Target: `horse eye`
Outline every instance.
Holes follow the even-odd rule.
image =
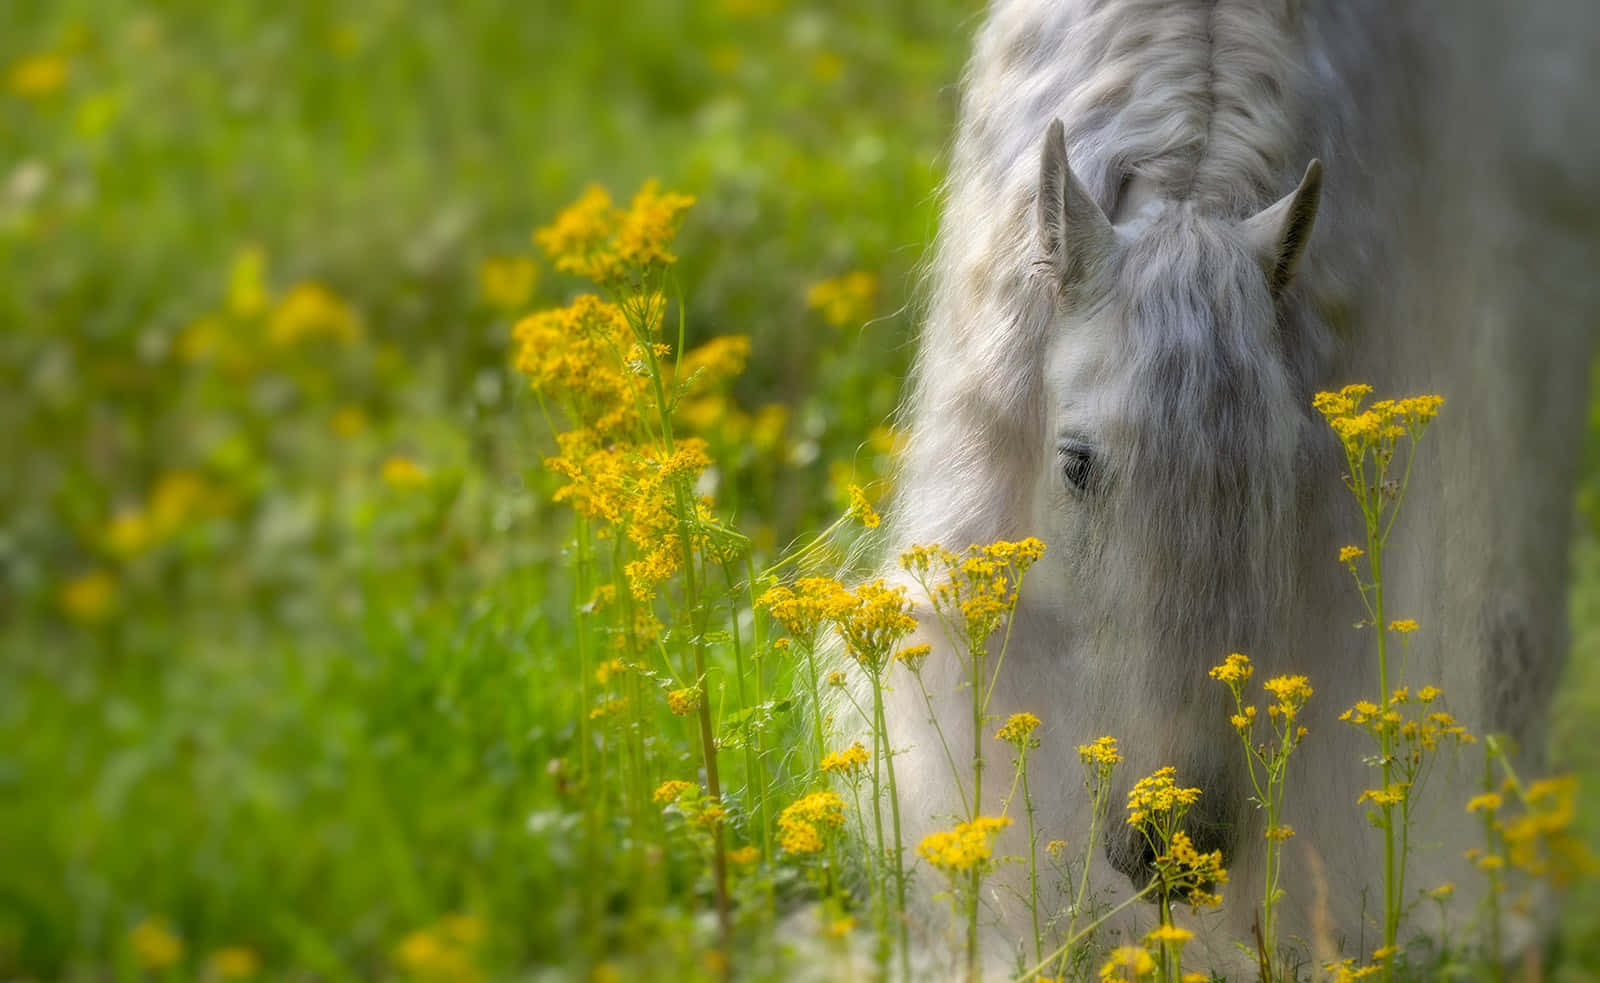
[[[1059,448],[1062,470],[1067,482],[1078,492],[1090,491],[1096,477],[1093,453],[1087,444],[1076,441],[1065,443]]]

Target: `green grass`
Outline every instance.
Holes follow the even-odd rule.
[[[934,192],[976,4],[873,2],[736,13],[751,4],[666,0],[616,12],[576,3],[165,3],[68,0],[0,8],[0,72],[41,51],[66,58],[66,85],[41,99],[0,95],[0,421],[13,465],[0,472],[0,976],[137,979],[127,933],[149,917],[167,920],[185,944],[184,978],[220,946],[248,945],[274,978],[352,980],[392,975],[397,944],[451,913],[470,912],[486,925],[478,960],[492,978],[584,964],[597,940],[663,974],[698,968],[706,885],[696,864],[675,856],[648,874],[665,892],[645,913],[629,903],[638,869],[576,851],[580,806],[564,777],[578,716],[566,520],[548,504],[547,439],[537,406],[507,369],[511,319],[479,298],[478,265],[489,255],[534,255],[528,235],[592,180],[622,196],[652,175],[701,198],[678,244],[693,340],[745,332],[756,354],[734,395],[748,413],[774,402],[789,409],[781,450],[728,463],[719,492],[766,560],[837,512],[845,469],[871,477],[881,465],[867,438],[893,411],[909,351],[916,266],[934,229]],[[190,323],[223,307],[233,258],[248,244],[263,248],[274,294],[307,279],[326,284],[361,315],[360,344],[271,356],[234,375],[187,363],[176,352]],[[1556,756],[1589,777],[1587,817],[1599,816],[1600,548],[1586,531],[1577,548],[1574,657],[1554,730]],[[203,473],[227,502],[131,558],[107,553],[104,527],[166,474]],[[813,282],[858,269],[878,274],[879,291],[866,323],[833,328],[805,303]],[[102,623],[79,625],[58,610],[61,585],[96,568],[115,574],[120,610]],[[1570,967],[1600,964],[1600,895],[1570,908],[1560,945]],[[381,465],[401,453],[431,472],[425,490],[389,487]],[[561,303],[581,286],[543,264],[531,308]],[[663,718],[662,769],[693,773],[679,722]],[[610,927],[597,933],[572,898],[587,877]],[[356,437],[335,437],[329,421],[350,406],[370,422]]]

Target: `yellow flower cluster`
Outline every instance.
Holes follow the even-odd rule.
[[[1323,968],[1330,974],[1334,983],[1355,983],[1381,972],[1381,967],[1377,965],[1356,966],[1354,958],[1348,958],[1336,963],[1326,963]]]
[[[667,701],[669,709],[673,714],[680,716],[686,716],[692,713],[700,707],[703,696],[700,686],[691,686],[672,690],[667,693]]]
[[[760,852],[757,847],[750,845],[730,850],[726,855],[729,862],[739,866],[746,866],[754,863],[760,859]]]
[[[1011,744],[1020,750],[1028,746],[1037,746],[1039,742],[1031,737],[1033,733],[1042,723],[1036,715],[1026,712],[1020,712],[1011,715],[995,735],[996,739]]]
[[[814,646],[819,632],[825,625],[842,616],[849,610],[853,602],[850,592],[836,580],[824,576],[798,579],[793,586],[777,585],[766,591],[757,601],[758,606],[765,607],[784,627],[789,635],[808,648]]]
[[[531,299],[538,280],[538,269],[532,259],[520,256],[486,258],[480,267],[479,276],[481,294],[486,303],[500,311],[514,311],[522,307]]]
[[[855,272],[819,282],[811,287],[807,295],[807,306],[820,312],[826,322],[835,327],[858,324],[871,315],[878,288],[878,280],[874,275],[863,272]]]
[[[281,299],[268,320],[267,337],[270,344],[279,348],[291,347],[309,340],[326,339],[341,343],[352,343],[361,336],[361,325],[354,309],[325,286],[312,282],[297,284]]]
[[[1354,545],[1347,545],[1340,548],[1338,557],[1339,561],[1344,564],[1353,564],[1354,560],[1366,554],[1364,550]]]
[[[1077,746],[1077,751],[1082,763],[1092,767],[1109,769],[1120,763],[1122,759],[1119,752],[1116,739],[1110,736],[1102,736],[1089,744]]]
[[[486,935],[482,921],[475,916],[458,914],[443,917],[435,925],[414,931],[405,937],[394,950],[394,963],[405,977],[417,980],[449,980],[455,983],[474,983],[485,978],[478,964],[477,952]]]
[[[900,557],[900,565],[911,574],[928,593],[936,611],[943,617],[958,621],[969,651],[981,653],[990,636],[1003,624],[1016,605],[1023,576],[1042,556],[1045,548],[1041,541],[1032,537],[1019,541],[1000,541],[984,546],[974,544],[960,555],[936,545],[914,545]]]
[[[1253,670],[1249,658],[1241,653],[1232,653],[1226,657],[1224,663],[1209,670],[1210,677],[1228,684],[1243,683],[1251,677]]]
[[[980,816],[971,821],[960,823],[953,830],[931,833],[924,837],[917,847],[917,853],[935,868],[952,875],[974,871],[991,858],[991,838],[1012,822],[1009,818]]]
[[[691,782],[680,780],[668,780],[659,785],[652,794],[652,798],[655,803],[661,805],[666,805],[676,802],[688,790],[693,787]]]
[[[826,755],[820,763],[821,770],[825,773],[837,773],[847,776],[858,775],[870,761],[870,754],[860,742],[853,742],[849,748]]]
[[[636,431],[649,388],[648,378],[638,369],[634,329],[621,308],[593,295],[581,295],[568,307],[538,312],[520,320],[512,330],[517,347],[513,365],[528,378],[531,387],[565,411],[570,419],[604,439]],[[659,322],[658,317],[644,323],[653,330]]]
[[[865,493],[859,486],[852,484],[848,489],[850,500],[849,514],[853,517],[858,518],[867,529],[876,529],[880,524],[880,517],[866,497]]]
[[[1394,441],[1409,433],[1414,439],[1434,419],[1443,403],[1443,398],[1436,395],[1425,395],[1394,400],[1381,400],[1363,408],[1364,399],[1373,392],[1369,385],[1359,384],[1344,387],[1339,393],[1323,392],[1314,396],[1313,407],[1319,411],[1352,454],[1362,454],[1366,448],[1392,446]]]
[[[207,958],[207,966],[211,977],[222,980],[245,980],[256,976],[261,967],[260,957],[251,949],[241,946],[226,946],[215,951]]]
[[[1138,946],[1121,946],[1112,950],[1109,957],[1099,970],[1099,979],[1104,983],[1111,981],[1125,981],[1131,983],[1149,978],[1155,973],[1156,967],[1155,960],[1145,948]]]
[[[1314,693],[1305,675],[1277,676],[1264,682],[1263,687],[1277,698],[1277,702],[1268,707],[1268,715],[1276,720],[1280,718],[1286,725],[1293,722],[1299,711]]]
[[[118,602],[119,585],[115,576],[103,570],[95,570],[72,579],[61,586],[57,596],[57,603],[64,616],[83,624],[93,624],[104,621],[115,612]]]
[[[1176,768],[1168,765],[1137,782],[1129,794],[1127,805],[1128,815],[1127,824],[1137,826],[1152,820],[1171,829],[1176,826],[1176,820],[1200,798],[1200,788],[1179,788],[1175,781]]]
[[[101,535],[102,544],[107,551],[121,559],[126,559],[151,549],[171,539],[192,523],[226,513],[232,506],[231,496],[222,488],[194,471],[175,471],[162,476],[151,489],[144,505],[120,509],[107,524]]]
[[[397,489],[413,489],[427,486],[430,475],[413,459],[403,455],[394,455],[386,459],[382,465],[381,474],[383,481],[390,486]]]
[[[166,970],[174,966],[183,958],[184,944],[163,920],[147,918],[139,923],[129,934],[128,941],[135,961],[143,969],[154,972]]]
[[[788,806],[781,812],[778,820],[780,844],[785,851],[794,854],[813,854],[821,851],[825,844],[824,836],[843,827],[844,821],[844,802],[836,793],[824,791],[809,794]]]
[[[1212,889],[1228,882],[1228,874],[1222,863],[1222,854],[1220,849],[1202,853],[1196,849],[1187,833],[1180,830],[1173,834],[1168,849],[1153,862],[1158,876],[1165,880],[1169,894],[1183,893],[1191,907],[1220,906],[1223,897]]]
[[[1146,942],[1158,945],[1167,944],[1183,945],[1194,938],[1193,932],[1169,923],[1161,925],[1147,933],[1145,937]]]
[[[1595,871],[1596,862],[1587,844],[1572,828],[1575,820],[1578,783],[1576,777],[1568,775],[1531,782],[1521,796],[1526,809],[1522,815],[1499,820],[1499,831],[1505,842],[1510,863],[1531,876],[1549,879],[1558,888],[1568,886],[1575,878]]]
[[[913,615],[911,602],[904,587],[898,585],[890,587],[882,578],[859,586],[851,593],[852,603],[836,620],[836,626],[849,654],[870,673],[878,673],[889,663],[899,642],[916,629],[917,621]]]
[[[12,93],[22,97],[38,100],[53,95],[64,87],[69,78],[70,68],[68,60],[63,56],[52,53],[42,53],[25,57],[12,65],[8,73],[8,87]]]
[[[641,187],[626,210],[617,209],[605,189],[590,185],[574,204],[559,214],[551,225],[537,230],[534,238],[560,270],[604,283],[616,282],[629,275],[635,276],[677,262],[670,248],[681,218],[695,200],[690,196],[661,190],[660,183],[652,178]]]
[[[697,348],[686,353],[675,368],[679,393],[697,393],[707,391],[741,374],[746,367],[751,347],[750,339],[744,335],[728,335],[714,338]]]

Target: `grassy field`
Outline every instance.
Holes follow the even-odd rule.
[[[702,866],[690,850],[639,867],[633,844],[601,857],[577,847],[585,809],[568,780],[580,719],[570,514],[549,502],[558,482],[540,464],[554,448],[540,406],[509,366],[518,316],[567,302],[582,284],[554,269],[529,238],[592,181],[624,197],[651,176],[699,198],[677,242],[689,345],[732,333],[750,337],[749,368],[689,421],[713,451],[715,495],[763,567],[841,513],[850,483],[881,489],[893,440],[885,430],[909,356],[917,266],[935,225],[934,192],[976,3],[881,0],[812,6],[768,0],[664,0],[616,12],[594,4],[460,0],[447,4],[65,0],[0,7],[0,423],[12,465],[0,471],[0,978],[543,979],[649,968],[652,979],[704,974],[709,919]],[[1600,550],[1588,512],[1575,521],[1574,655],[1554,732],[1554,757],[1587,777],[1586,817],[1600,816]],[[1571,980],[1600,964],[1600,899],[1591,889],[1570,906],[1557,954]],[[685,721],[659,712],[661,772],[694,772]],[[778,872],[775,891],[803,894]]]

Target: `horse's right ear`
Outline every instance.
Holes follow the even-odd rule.
[[[1090,272],[1114,247],[1115,234],[1105,214],[1072,172],[1068,163],[1063,124],[1053,119],[1044,138],[1038,196],[1038,223],[1043,257],[1057,285],[1066,290],[1081,284]]]

